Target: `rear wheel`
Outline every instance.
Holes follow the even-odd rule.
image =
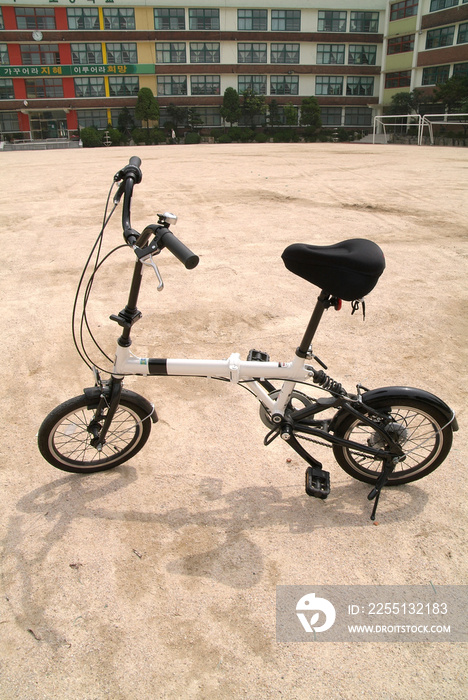
[[[127,461],[143,448],[150,434],[151,428],[151,414],[148,410],[148,404],[143,398],[133,392],[122,390],[120,401],[106,437],[105,444],[98,449],[91,444],[94,435],[89,429],[91,423],[95,421],[96,412],[100,401],[99,397],[89,398],[83,395],[70,399],[58,406],[44,419],[38,434],[38,447],[43,457],[55,467],[68,472],[89,473],[111,469]],[[102,426],[104,417],[101,413],[97,427]]]
[[[402,448],[405,454],[404,459],[397,464],[388,481],[389,486],[411,482],[422,478],[433,471],[444,461],[450,450],[452,443],[452,429],[447,418],[429,403],[416,399],[387,396],[382,400],[366,403],[388,417],[380,422],[382,426]],[[334,456],[339,465],[352,477],[368,483],[375,483],[382,470],[382,461],[362,452],[356,447],[333,445]],[[350,414],[336,426],[335,436],[378,449],[386,449],[387,445],[381,435],[370,426]],[[368,416],[375,420],[375,416]]]

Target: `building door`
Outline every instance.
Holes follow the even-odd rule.
[[[68,136],[66,113],[62,110],[55,110],[57,111],[30,112],[30,123],[32,140],[41,140],[55,138],[67,138]]]

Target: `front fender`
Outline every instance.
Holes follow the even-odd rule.
[[[454,432],[459,429],[457,420],[454,413],[447,404],[435,395],[424,390],[410,387],[398,386],[391,386],[379,388],[365,392],[361,396],[363,404],[370,404],[373,408],[378,408],[379,404],[384,405],[390,397],[393,399],[412,399],[421,401],[427,403],[440,412],[447,420],[451,420],[450,426]],[[341,410],[333,420],[329,430],[335,431],[340,422],[348,414],[345,410]]]

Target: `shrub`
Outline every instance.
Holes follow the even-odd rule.
[[[264,143],[268,141],[270,139],[269,138],[268,134],[262,132],[255,134],[254,140],[258,143]]]
[[[132,132],[132,138],[136,145],[150,143],[150,132],[143,128],[135,128]]]
[[[151,130],[151,142],[154,144],[166,143],[167,139],[167,135],[166,134],[163,130],[156,128],[155,128]]]
[[[83,147],[95,147],[102,146],[102,136],[95,127],[86,127],[80,130],[80,137],[83,143]]]
[[[185,135],[184,143],[187,144],[199,144],[201,141],[201,135],[195,132],[187,132]]]
[[[220,143],[232,143],[232,138],[227,134],[220,134],[217,138],[217,142]]]
[[[117,146],[121,145],[125,143],[125,139],[122,133],[117,129],[115,129],[109,124],[106,130],[108,132],[112,147],[113,146]]]
[[[255,133],[252,129],[248,128],[237,127],[233,127],[228,130],[228,134],[232,141],[239,141],[244,143],[250,141],[254,140]]]

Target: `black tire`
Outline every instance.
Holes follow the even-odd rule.
[[[367,404],[383,413],[391,414],[393,421],[391,426],[393,437],[397,436],[399,443],[405,451],[405,460],[399,462],[389,479],[388,485],[399,485],[421,479],[436,469],[446,458],[451,448],[453,435],[449,419],[429,403],[421,400],[388,395],[384,400],[369,401]],[[339,465],[352,477],[363,482],[375,483],[382,469],[382,461],[353,448],[333,444],[334,456]],[[336,426],[335,436],[368,445],[385,449],[381,436],[377,432],[354,416],[348,415]]]
[[[101,451],[91,446],[92,435],[87,429],[99,404],[99,397],[89,398],[83,395],[70,399],[55,408],[44,420],[38,432],[38,447],[43,457],[52,465],[64,471],[78,473],[91,473],[111,469],[127,461],[140,451],[147,441],[151,431],[151,414],[149,415],[147,402],[137,394],[123,389],[119,405],[106,437],[106,441]]]

